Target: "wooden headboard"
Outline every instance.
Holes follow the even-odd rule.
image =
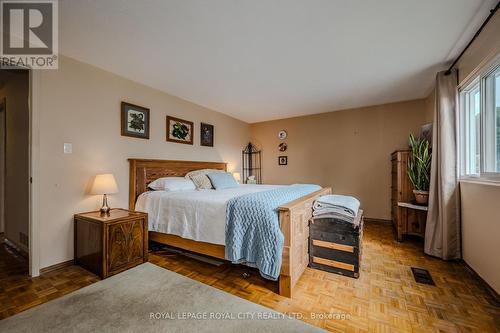
[[[227,163],[221,162],[207,162],[191,161],[169,160],[141,159],[128,159],[130,164],[129,185],[129,209],[134,211],[137,197],[144,192],[146,192],[149,184],[153,181],[159,178],[172,176],[173,177],[177,176],[180,177],[185,176],[188,172],[201,169],[214,169],[227,171]]]

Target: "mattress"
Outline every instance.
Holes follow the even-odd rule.
[[[270,190],[280,187],[282,185],[255,185],[245,184],[234,188],[219,190],[199,190],[175,192],[159,191],[150,191],[141,194],[137,200],[136,210],[148,213],[149,230],[164,233],[176,235],[188,239],[221,245],[225,245],[226,210],[228,201],[233,198],[247,194]]]

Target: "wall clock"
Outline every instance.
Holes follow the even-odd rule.
[[[285,130],[281,130],[280,132],[279,130],[278,137],[278,138],[282,140],[286,139],[287,135],[287,132]]]

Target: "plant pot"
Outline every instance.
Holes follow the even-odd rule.
[[[422,205],[428,205],[429,191],[426,191],[414,190],[413,191],[415,197],[416,203]]]

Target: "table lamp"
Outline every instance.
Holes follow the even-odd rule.
[[[103,195],[103,201],[102,206],[100,210],[101,214],[105,214],[109,215],[110,209],[107,202],[107,194],[113,194],[118,193],[118,187],[115,179],[113,174],[100,174],[96,176],[91,190],[91,194],[98,195]]]
[[[239,172],[233,172],[233,176],[235,180],[239,183],[241,180],[241,176]]]

